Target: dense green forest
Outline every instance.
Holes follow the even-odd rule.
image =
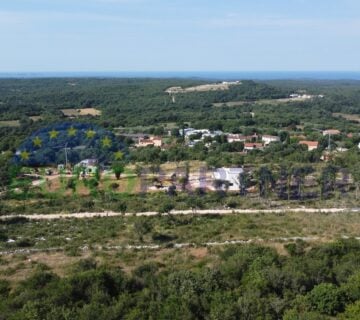
[[[316,119],[320,125],[324,121],[331,121],[329,116],[332,112],[359,113],[359,99],[360,91],[358,82],[343,83],[339,82],[292,82],[256,83],[252,81],[244,81],[238,86],[231,86],[228,91],[217,91],[180,94],[176,97],[176,102],[172,103],[171,98],[163,91],[172,86],[181,86],[185,87],[205,83],[206,81],[170,79],[160,80],[150,79],[35,79],[25,80],[0,80],[0,102],[1,120],[12,120],[21,119],[25,121],[27,116],[43,116],[49,121],[54,118],[62,116],[60,109],[68,108],[95,107],[103,111],[102,117],[97,120],[105,125],[117,126],[155,125],[170,122],[185,122],[189,121],[208,126],[212,123],[228,128],[243,126],[248,126],[243,114],[250,111],[266,116],[255,120],[254,126],[286,126],[294,122],[303,122]],[[267,105],[256,106],[250,103],[255,100],[266,99],[284,98],[300,88],[312,94],[324,94],[326,99],[318,99],[315,103],[303,102],[281,106]],[[249,103],[242,108],[212,107],[213,102],[244,101]],[[270,111],[274,112],[273,116],[268,116]]]

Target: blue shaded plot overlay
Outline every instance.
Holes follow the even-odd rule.
[[[60,123],[38,130],[25,140],[18,149],[14,158],[14,162],[19,165],[34,166],[34,167],[43,166],[54,166],[67,163],[74,165],[84,159],[97,159],[99,163],[106,163],[117,159],[123,154],[124,146],[115,136],[112,132],[100,127],[95,126],[91,124],[77,123]]]

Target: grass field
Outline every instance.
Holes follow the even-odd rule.
[[[0,121],[0,127],[19,127],[20,125],[20,121],[18,120],[6,120],[4,121]]]
[[[20,121],[18,120],[2,120],[4,121],[0,121],[0,127],[19,127],[20,125]],[[42,117],[40,116],[30,116],[29,118],[34,121],[38,121],[42,119]]]
[[[335,117],[341,117],[349,121],[357,122],[360,123],[360,115],[358,114],[352,114],[336,113],[331,114]]]

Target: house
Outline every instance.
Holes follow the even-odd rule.
[[[194,130],[195,132],[195,129],[193,128],[183,128],[185,129],[181,129],[180,128],[179,133],[181,136],[186,136],[191,135]]]
[[[204,135],[208,135],[210,134],[210,130],[206,129],[198,129],[190,128],[186,128],[184,129],[180,129],[179,131],[180,135],[187,137],[187,138],[191,136],[192,135],[198,135],[196,134]]]
[[[162,146],[162,139],[163,138],[159,137],[152,136],[150,137],[139,138],[138,142],[136,145],[136,147],[145,147],[149,146],[160,147]]]
[[[244,142],[248,141],[250,142],[255,141],[257,140],[259,136],[255,133],[254,134],[246,136],[245,135],[237,134],[227,134],[227,140],[229,143],[236,142]]]
[[[84,166],[82,167],[91,166],[97,166],[98,164],[98,160],[96,159],[85,159],[83,160],[76,165],[79,166]]]
[[[294,93],[295,94],[290,94],[289,97],[292,98],[299,98],[300,96],[300,94]]]
[[[99,170],[97,166],[88,166],[84,168],[82,172],[82,176],[95,177],[98,171]]]
[[[327,129],[329,130],[325,130],[322,132],[323,136],[332,135],[338,135],[342,133],[338,130],[334,129]]]
[[[247,141],[247,137],[243,135],[237,134],[229,134],[228,133],[227,138],[228,143],[239,142],[243,142]]]
[[[263,144],[261,143],[256,143],[250,142],[252,143],[245,143],[244,145],[244,149],[245,151],[258,150],[262,150],[263,148]]]
[[[260,137],[256,134],[258,133],[254,133],[254,134],[247,136],[246,135],[246,140],[249,141],[253,142],[254,141],[258,141],[256,140]]]
[[[262,136],[262,140],[264,144],[264,145],[268,145],[273,142],[280,142],[280,137],[276,136],[268,135],[264,135]]]
[[[300,143],[298,144],[302,145],[306,145],[308,147],[308,151],[312,151],[317,149],[319,144],[318,141],[311,141],[303,140],[298,142]]]
[[[202,133],[202,139],[206,137],[209,137],[214,138],[214,137],[223,135],[223,132],[219,130],[214,130],[216,131],[213,131]]]
[[[244,172],[243,168],[218,168],[213,172],[213,176],[215,180],[217,180],[226,181],[229,185],[229,190],[232,191],[238,191],[239,189],[239,175]]]
[[[99,169],[98,168],[98,160],[96,159],[87,159],[83,160],[74,166],[74,170],[79,169],[82,177],[87,177],[85,176],[93,177],[96,175]]]

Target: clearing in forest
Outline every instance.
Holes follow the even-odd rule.
[[[81,108],[79,109],[61,109],[61,111],[65,117],[70,117],[89,116],[99,116],[101,115],[101,111],[97,109],[93,108]]]
[[[222,91],[229,90],[230,87],[236,85],[241,85],[241,82],[237,81],[233,82],[226,82],[211,84],[207,84],[190,87],[186,88],[178,87],[171,87],[164,91],[169,94],[184,93],[196,92],[217,91]]]

